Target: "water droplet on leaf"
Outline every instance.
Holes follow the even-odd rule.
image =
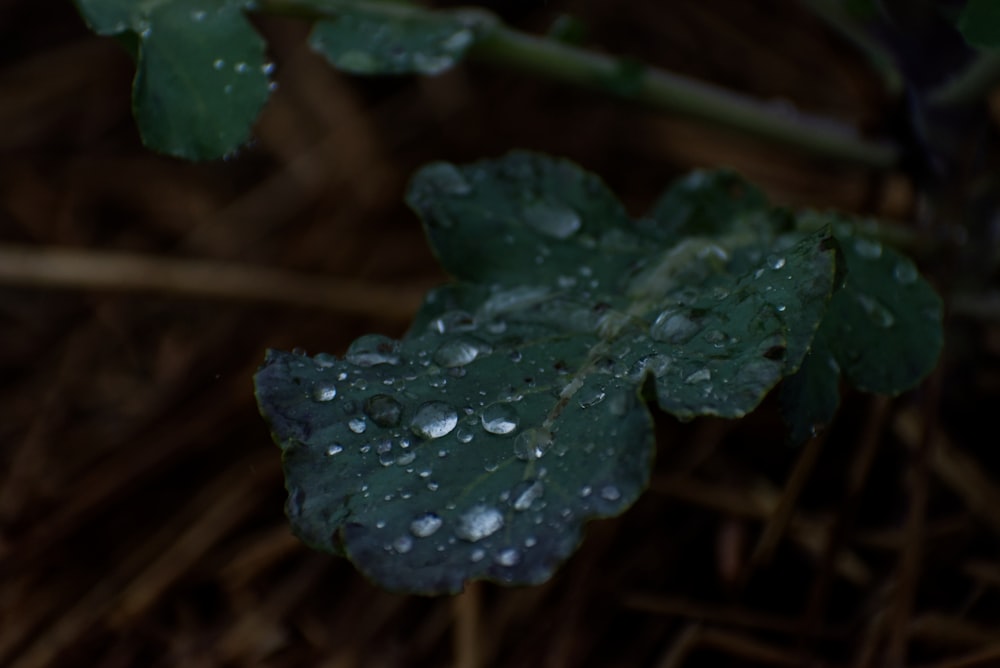
[[[501,402],[491,404],[484,409],[481,415],[481,422],[484,429],[491,434],[500,435],[504,435],[509,434],[516,430],[519,424],[519,417],[514,406],[508,403]]]
[[[685,314],[672,309],[668,309],[660,313],[650,328],[650,335],[654,340],[676,344],[687,343],[702,327]]]
[[[534,481],[522,481],[511,494],[512,500],[512,505],[516,511],[525,511],[529,509],[534,501],[542,497],[544,493],[544,486],[540,481],[536,480]]]
[[[333,456],[338,454],[343,451],[343,447],[338,444],[333,444],[327,447],[326,454],[329,456]]]
[[[469,542],[477,542],[499,531],[504,525],[503,515],[498,509],[483,505],[477,505],[461,515],[455,532],[458,537]]]
[[[525,224],[546,235],[560,240],[569,238],[580,229],[582,224],[579,214],[569,206],[556,202],[538,202],[525,207],[523,212]]]
[[[411,429],[416,435],[426,439],[434,439],[442,437],[449,433],[456,427],[458,420],[457,412],[451,405],[440,401],[431,401],[423,404],[419,407],[410,424]]]
[[[512,547],[500,551],[495,557],[495,562],[499,565],[509,567],[513,566],[519,563],[521,559],[521,555],[518,549]]]
[[[410,525],[410,530],[414,536],[422,538],[431,536],[440,529],[443,523],[442,518],[433,512],[428,512],[414,519]]]
[[[366,419],[360,418],[354,418],[348,421],[348,427],[353,433],[357,434],[361,434],[365,432],[367,427]]]
[[[386,428],[393,427],[399,424],[402,411],[402,406],[396,399],[391,396],[384,394],[377,394],[368,398],[365,402],[364,407],[364,411],[373,422],[378,426]]]
[[[472,362],[481,355],[489,354],[491,347],[484,342],[468,337],[464,337],[444,342],[435,352],[432,358],[436,364],[447,368],[463,366]]]
[[[394,540],[392,546],[395,551],[400,554],[406,554],[413,548],[413,541],[411,537],[404,535]]]
[[[712,376],[711,371],[705,367],[692,373],[685,378],[684,382],[691,384],[710,381]]]
[[[319,384],[313,387],[312,394],[313,400],[319,402],[327,402],[333,400],[337,394],[337,390],[335,386],[331,384]]]
[[[550,448],[553,442],[552,434],[548,430],[537,428],[532,428],[524,431],[515,438],[514,445],[515,456],[520,460],[529,461],[541,458]]]
[[[358,366],[367,367],[384,364],[397,365],[401,362],[399,354],[400,346],[399,342],[385,336],[377,334],[369,334],[359,338],[350,345],[345,355],[345,360]]]
[[[861,306],[876,325],[882,328],[888,328],[893,326],[895,322],[895,317],[888,308],[875,298],[862,294],[858,294],[857,299]]]
[[[863,238],[857,238],[854,243],[854,251],[861,257],[867,259],[878,259],[882,254],[882,246],[880,241]]]

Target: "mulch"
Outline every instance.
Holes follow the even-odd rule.
[[[907,175],[825,163],[687,120],[518,74],[469,63],[437,78],[356,79],[337,73],[305,47],[306,26],[289,19],[258,19],[276,65],[279,87],[257,124],[253,144],[229,160],[193,165],[144,150],[130,115],[131,62],[119,45],[89,33],[68,2],[12,0],[0,7],[0,282],[0,664],[10,668],[156,666],[386,667],[391,666],[645,666],[667,668],[770,666],[999,666],[1000,657],[1000,468],[993,417],[1000,391],[1000,332],[996,318],[951,318],[942,365],[922,387],[893,400],[848,392],[834,428],[801,448],[788,448],[774,401],[739,422],[705,419],[684,423],[657,415],[658,458],[651,488],[623,517],[591,523],[583,546],[547,584],[518,590],[477,582],[453,599],[387,594],[363,579],[348,562],[308,550],[288,532],[279,455],[254,404],[251,377],[268,347],[340,354],[361,333],[402,334],[425,288],[445,280],[402,197],[409,174],[431,160],[469,161],[523,147],[569,157],[605,178],[635,215],[645,210],[669,180],[699,165],[736,167],[782,205],[840,209],[911,225],[920,213],[919,193]],[[517,27],[542,33],[560,11],[573,10],[589,27],[590,45],[872,129],[887,115],[887,102],[863,59],[793,2],[763,1],[636,2],[495,2],[491,5]],[[923,258],[933,279],[945,286],[944,262]]]

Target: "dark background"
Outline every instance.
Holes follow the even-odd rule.
[[[920,217],[919,191],[909,174],[835,165],[603,96],[471,63],[437,78],[358,79],[338,74],[305,47],[306,25],[287,19],[254,19],[269,42],[279,87],[256,126],[254,144],[229,161],[190,165],[143,149],[130,115],[131,59],[115,42],[89,34],[70,2],[5,0],[0,6],[0,251],[23,246],[131,253],[136,265],[105,288],[48,284],[43,276],[5,272],[0,287],[0,665],[19,668],[50,666],[544,666],[1000,666],[1000,508],[994,418],[1000,384],[1000,329],[989,321],[963,319],[952,328],[943,365],[921,389],[891,401],[848,393],[832,433],[805,448],[789,449],[772,400],[743,422],[658,420],[659,457],[652,490],[622,518],[591,524],[583,547],[548,584],[516,591],[480,583],[453,600],[386,594],[364,581],[347,562],[306,550],[287,529],[279,454],[255,408],[251,378],[267,347],[338,353],[362,333],[402,334],[424,286],[444,280],[402,198],[408,176],[426,161],[491,158],[519,146],[568,157],[602,176],[637,216],[673,178],[697,166],[737,168],[780,204],[841,209],[910,225]],[[588,45],[894,135],[894,107],[865,61],[824,24],[789,0],[595,0],[491,3],[513,26],[543,33],[560,12],[570,10],[589,26]],[[225,297],[194,297],[179,290],[130,291],[161,257],[237,263],[331,282],[351,308],[300,306],[296,298],[256,300],[253,280]],[[351,301],[355,290],[372,290],[393,302],[392,312]],[[942,263],[932,257],[928,268],[940,286]],[[793,503],[788,483],[805,487]]]

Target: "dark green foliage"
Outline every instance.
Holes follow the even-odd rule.
[[[459,591],[467,580],[482,578],[521,584],[544,581],[578,544],[585,520],[619,514],[635,500],[648,481],[653,442],[650,416],[642,398],[653,393],[660,408],[686,420],[703,414],[737,418],[752,410],[781,379],[791,374],[800,391],[789,393],[794,436],[801,439],[836,410],[837,361],[852,383],[891,393],[917,382],[936,356],[941,334],[936,297],[899,255],[855,236],[848,225],[815,233],[797,232],[793,215],[771,208],[761,193],[730,173],[696,173],[673,187],[646,218],[633,222],[603,182],[569,162],[521,152],[467,166],[433,163],[415,175],[407,200],[422,219],[435,253],[458,282],[431,292],[409,333],[401,342],[372,334],[354,342],[343,359],[271,351],[256,379],[258,400],[284,456],[289,494],[288,512],[296,533],[313,546],[347,556],[377,582],[392,589],[433,593]],[[900,351],[913,358],[899,361],[884,350],[884,334],[895,325],[915,327]],[[891,324],[874,305],[896,298]],[[888,271],[898,274],[890,287],[868,284]]]

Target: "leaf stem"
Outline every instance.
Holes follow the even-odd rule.
[[[987,95],[1000,81],[1000,51],[983,52],[962,72],[944,84],[930,92],[928,99],[932,105],[940,107],[954,107],[970,105],[984,100]]]
[[[686,116],[795,149],[817,157],[883,169],[892,167],[898,160],[898,149],[889,142],[863,139],[855,128],[836,120],[790,110],[785,103],[770,103],[660,69],[641,65],[629,59],[610,56],[524,33],[505,26],[494,15],[478,10],[457,10],[455,15],[470,18],[483,33],[467,54],[473,60],[521,71],[628,99],[658,110]],[[261,0],[256,7],[262,12],[311,19],[331,18],[346,9],[363,7],[364,11],[395,18],[426,15],[430,10],[392,3],[318,1],[314,0]]]

